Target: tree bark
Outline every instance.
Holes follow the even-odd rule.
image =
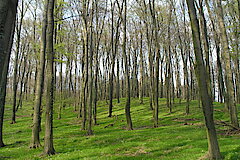
[[[208,153],[209,159],[221,159],[220,150],[218,144],[216,131],[213,118],[213,109],[212,100],[208,88],[208,82],[205,77],[207,73],[207,71],[203,61],[203,55],[201,47],[200,30],[198,21],[196,11],[194,4],[194,0],[187,0],[188,11],[189,13],[191,24],[194,49],[196,60],[195,70],[198,82],[202,104],[203,114],[204,112],[205,124],[207,129],[208,147]]]
[[[20,20],[19,22],[19,26],[15,27],[17,28],[17,31],[16,50],[14,62],[14,66],[13,81],[13,99],[12,116],[12,120],[11,124],[15,124],[16,122],[16,112],[17,96],[18,80],[19,78],[17,77],[18,72],[18,68],[19,62],[18,64],[19,56],[20,48],[21,34],[23,18],[23,12],[24,4],[22,1],[21,14]]]
[[[199,7],[200,23],[200,30],[202,34],[201,35],[204,49],[205,61],[207,72],[208,74],[207,75],[208,85],[209,93],[214,93],[212,92],[212,88],[211,84],[212,84],[210,73],[211,73],[210,62],[210,58],[209,43],[207,29],[206,19],[205,18],[203,6],[203,0],[199,0]],[[211,98],[214,100],[214,97]],[[210,95],[213,96],[213,94]]]
[[[0,119],[0,147],[1,147],[5,146],[3,142],[3,132],[2,134],[3,125],[4,109],[5,105],[6,89],[7,81],[7,77],[9,65],[11,51],[13,40],[15,25],[16,16],[17,10],[18,0],[2,0],[0,3],[0,13],[1,11],[0,18],[0,69]]]
[[[132,126],[131,114],[130,107],[130,98],[131,100],[130,93],[131,88],[130,84],[129,71],[128,64],[129,66],[128,59],[126,48],[127,36],[126,38],[127,26],[127,18],[127,0],[124,0],[124,8],[123,25],[123,52],[125,67],[125,72],[126,88],[127,86],[126,93],[126,99],[127,97],[125,108],[125,112],[127,123],[127,130],[131,130],[133,129]]]
[[[220,58],[220,40],[216,30],[215,24],[213,20],[214,18],[210,9],[209,2],[210,1],[206,0],[205,3],[208,11],[209,17],[211,21],[212,28],[214,35],[213,33],[214,37],[214,40],[216,48],[217,61],[218,77],[218,86],[219,96],[219,100],[222,104],[224,99],[226,93],[225,93],[223,77],[222,64]]]
[[[90,18],[90,43],[89,50],[90,54],[89,59],[89,82],[88,87],[89,87],[88,104],[88,123],[87,134],[89,135],[93,135],[92,126],[92,115],[93,109],[92,111],[93,106],[92,108],[93,96],[93,22],[94,6],[94,1],[92,1],[92,10],[90,14],[91,15]]]
[[[139,96],[140,104],[143,104],[143,98],[144,88],[144,84],[143,86],[144,82],[143,83],[144,79],[144,67],[143,52],[143,35],[141,30],[140,33],[141,31],[140,35],[141,33],[140,38],[140,81],[139,92]]]
[[[158,119],[159,105],[158,101],[159,93],[159,71],[160,53],[160,48],[158,38],[158,34],[157,19],[155,11],[155,0],[153,0],[152,3],[149,0],[149,7],[153,23],[154,31],[154,36],[153,34],[155,41],[155,46],[156,54],[155,52],[156,58],[155,66],[154,81],[154,88],[153,101],[154,107],[153,109],[154,127],[158,127]]]
[[[40,147],[40,139],[39,135],[41,123],[41,110],[42,96],[44,84],[44,76],[45,64],[46,46],[46,36],[48,17],[47,18],[48,6],[48,1],[45,1],[45,5],[43,19],[41,40],[42,42],[41,47],[41,51],[39,65],[37,74],[37,78],[35,95],[35,99],[34,112],[33,118],[32,137],[32,141],[30,145],[30,148],[36,148]]]
[[[234,127],[238,128],[239,126],[238,117],[238,113],[236,105],[234,90],[233,78],[232,75],[231,60],[229,48],[228,39],[224,22],[223,11],[222,7],[221,0],[216,0],[217,2],[217,17],[218,15],[219,28],[221,32],[220,36],[221,38],[222,49],[223,53],[222,54],[225,66],[225,70],[226,74],[225,75],[226,77],[227,101],[226,100],[229,109],[231,122]]]
[[[47,69],[46,78],[47,82],[46,89],[46,112],[45,129],[44,148],[44,152],[43,154],[47,155],[51,155],[55,154],[55,150],[53,144],[53,108],[54,88],[54,51],[53,44],[54,20],[54,15],[53,17],[54,10],[54,6],[55,0],[48,0],[47,15],[47,24],[46,45],[47,65]]]
[[[115,3],[111,3],[111,17],[112,15],[111,20],[112,20],[111,29],[111,49],[112,53],[111,64],[111,68],[109,74],[110,74],[109,77],[109,113],[108,117],[112,117],[113,101],[112,103],[113,99],[113,81],[114,73],[115,61],[115,57],[116,55],[114,51],[114,7]]]
[[[113,83],[114,75],[115,61],[117,53],[119,37],[120,36],[119,29],[121,21],[120,22],[121,18],[120,16],[117,20],[115,37],[116,36],[115,41],[114,39],[114,4],[112,4],[112,22],[111,31],[112,29],[111,38],[111,54],[112,52],[111,65],[109,74],[109,113],[108,117],[110,117],[112,116],[113,102]],[[120,7],[119,10],[120,14],[122,11],[122,7]]]

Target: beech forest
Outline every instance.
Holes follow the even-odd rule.
[[[240,95],[240,0],[0,0],[0,159],[39,160],[161,160],[240,160],[240,127],[239,123]]]

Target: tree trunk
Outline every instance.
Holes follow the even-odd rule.
[[[92,126],[92,117],[93,109],[92,105],[93,97],[93,22],[94,6],[94,1],[92,1],[92,10],[90,14],[91,15],[90,18],[90,43],[89,50],[90,54],[89,59],[89,82],[88,87],[89,87],[88,104],[88,123],[87,134],[89,135],[93,135]]]
[[[14,63],[14,67],[13,80],[13,99],[12,116],[12,120],[11,124],[17,123],[16,122],[16,112],[17,96],[18,80],[17,76],[18,72],[18,67],[19,63],[18,63],[20,48],[21,34],[23,18],[23,10],[24,4],[22,1],[21,14],[20,20],[19,22],[19,26],[17,28],[17,38],[16,51]]]
[[[25,76],[27,63],[28,59],[27,56],[28,52],[27,51],[26,55],[21,55],[24,57],[23,60],[24,61],[23,64],[23,69],[20,81],[20,91],[19,98],[18,102],[16,106],[16,110],[15,111],[17,112],[20,106],[21,109],[22,107],[22,103],[23,95],[22,97],[23,91],[23,89],[26,93],[26,89],[27,83],[26,85],[27,81],[29,72],[29,70]],[[23,87],[24,84],[24,89]]]
[[[144,85],[143,79],[144,81],[144,68],[143,63],[144,65],[143,54],[143,35],[141,31],[140,40],[140,81],[139,92],[139,96],[140,104],[143,104],[143,99],[144,87],[143,83]]]
[[[120,74],[119,76],[120,72],[120,68],[119,59],[117,59],[117,83],[116,90],[117,102],[120,103]]]
[[[17,10],[18,0],[2,0],[0,3],[0,13],[1,11],[0,18],[0,36],[0,69],[0,119],[0,147],[3,147],[4,145],[2,137],[3,135],[2,131],[3,127],[3,121],[5,102],[6,93],[7,77],[8,72],[10,57],[13,40],[15,25],[16,16]]]
[[[88,83],[89,79],[88,75],[89,71],[89,53],[88,55],[89,49],[89,40],[88,25],[87,16],[88,14],[86,8],[87,10],[87,4],[85,0],[83,3],[83,13],[84,27],[85,37],[83,39],[83,43],[84,61],[83,78],[84,76],[83,84],[82,105],[82,113],[83,111],[82,120],[82,130],[84,130],[86,129],[87,113],[87,109],[88,91],[89,93],[88,87]]]
[[[55,150],[53,144],[53,111],[54,83],[54,53],[53,42],[54,22],[54,15],[53,17],[54,10],[54,6],[55,0],[48,0],[47,15],[47,25],[46,44],[47,64],[47,69],[46,78],[47,82],[46,89],[46,112],[45,129],[44,148],[44,152],[43,154],[47,155],[51,155],[55,154]]]
[[[115,59],[114,44],[114,4],[116,3],[111,3],[111,17],[112,15],[111,20],[112,20],[111,29],[111,47],[112,55],[111,64],[111,68],[109,74],[110,74],[109,77],[109,113],[108,117],[112,117],[113,101],[112,103],[113,99],[113,81],[114,73]]]
[[[198,82],[202,104],[202,107],[205,119],[205,124],[207,128],[208,148],[208,153],[209,159],[221,159],[220,150],[218,144],[216,131],[213,118],[213,109],[212,100],[208,88],[208,82],[205,78],[205,75],[207,75],[207,71],[203,61],[203,56],[201,46],[200,31],[196,11],[194,4],[194,0],[187,0],[187,4],[191,23],[192,33],[193,42],[196,61],[195,70]]]
[[[214,40],[216,48],[217,61],[218,77],[218,85],[219,97],[219,101],[222,103],[224,99],[224,98],[226,95],[224,87],[223,73],[222,69],[222,65],[220,57],[220,40],[217,33],[216,29],[215,24],[213,21],[213,16],[211,11],[210,8],[208,0],[205,1],[205,2],[208,12],[211,22],[214,38]]]
[[[155,66],[154,81],[154,91],[153,97],[154,109],[153,113],[154,123],[154,127],[158,127],[158,114],[159,106],[158,102],[159,92],[159,71],[160,53],[160,48],[158,38],[158,34],[157,19],[155,11],[155,0],[153,0],[152,3],[149,0],[149,7],[151,15],[152,20],[153,22],[154,32],[155,46],[156,54],[155,52],[156,58]]]
[[[129,69],[128,67],[129,65],[127,53],[126,48],[127,36],[126,38],[127,26],[127,18],[127,0],[124,0],[124,7],[123,30],[123,53],[125,64],[125,77],[127,90],[126,88],[126,99],[127,97],[125,108],[125,112],[127,123],[127,130],[131,130],[133,129],[132,126],[131,114],[130,107],[130,98],[131,100],[130,93],[131,88],[130,84]]]
[[[214,93],[212,92],[212,88],[211,84],[212,84],[210,73],[211,73],[210,64],[210,56],[209,45],[207,29],[206,19],[205,18],[203,6],[203,0],[199,0],[199,6],[200,22],[200,30],[202,34],[201,35],[203,43],[205,59],[205,62],[208,75],[207,79],[208,81],[208,85],[209,93]],[[211,98],[214,100],[214,97]],[[213,94],[210,95],[213,96]]]
[[[41,51],[39,65],[37,75],[36,90],[35,94],[35,98],[34,113],[33,118],[32,137],[32,141],[30,145],[30,148],[36,148],[40,147],[40,140],[39,135],[41,123],[40,124],[41,115],[41,111],[42,95],[44,84],[44,76],[45,64],[46,46],[46,33],[48,18],[47,20],[48,3],[49,2],[45,1],[45,5],[43,21],[42,28],[42,35],[41,40],[42,42],[41,47]]]
[[[97,125],[97,109],[98,93],[98,78],[99,70],[98,55],[98,47],[96,48],[97,50],[96,49],[95,61],[96,65],[95,72],[94,87],[94,106],[93,113],[94,125]]]
[[[223,11],[222,7],[221,0],[217,0],[217,13],[219,25],[219,28],[221,32],[220,37],[221,37],[222,51],[223,51],[222,55],[224,60],[225,66],[226,77],[226,81],[227,97],[228,97],[227,102],[226,100],[229,109],[231,122],[234,127],[238,128],[239,126],[238,117],[238,113],[236,105],[234,90],[233,78],[232,75],[231,60],[229,48],[228,40],[224,22]]]

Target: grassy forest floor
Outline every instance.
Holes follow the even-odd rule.
[[[54,144],[57,154],[49,157],[40,157],[43,148],[35,149],[29,149],[31,134],[31,129],[32,119],[31,117],[33,102],[29,102],[24,104],[22,109],[18,110],[17,115],[17,124],[10,124],[11,120],[11,105],[6,103],[4,127],[4,140],[7,146],[0,149],[0,159],[22,159],[26,160],[39,159],[56,159],[60,160],[77,159],[100,159],[104,160],[111,159],[135,159],[133,160],[148,159],[175,160],[196,160],[204,156],[207,152],[207,145],[206,134],[204,126],[202,110],[198,106],[198,101],[192,101],[190,108],[191,115],[185,115],[185,101],[180,104],[175,102],[173,113],[169,114],[166,105],[166,99],[160,99],[159,124],[161,125],[157,128],[152,128],[152,112],[149,108],[149,99],[145,97],[143,105],[140,105],[138,99],[132,99],[131,106],[131,112],[134,129],[133,131],[128,131],[124,129],[126,125],[124,111],[125,99],[121,99],[121,104],[114,101],[113,118],[107,117],[108,110],[108,106],[105,101],[98,104],[98,121],[99,125],[93,127],[94,132],[94,136],[85,136],[86,132],[80,130],[80,119],[76,119],[78,113],[73,111],[73,106],[68,106],[63,110],[62,119],[57,120],[57,113],[58,103],[55,103],[54,128]],[[234,160],[240,159],[240,134],[228,134],[225,130],[229,128],[217,125],[219,141],[221,152],[225,159]],[[223,112],[224,104],[214,103],[215,115],[215,119],[220,120],[229,121],[228,115]],[[44,124],[41,134],[41,143],[43,146],[44,129]]]

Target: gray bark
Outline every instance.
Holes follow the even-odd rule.
[[[4,110],[6,93],[7,77],[9,65],[11,51],[13,40],[15,25],[16,16],[17,10],[18,0],[2,0],[0,3],[0,69],[0,119],[0,147],[3,147],[4,145],[2,137],[3,136],[2,132],[3,126],[3,122]]]

